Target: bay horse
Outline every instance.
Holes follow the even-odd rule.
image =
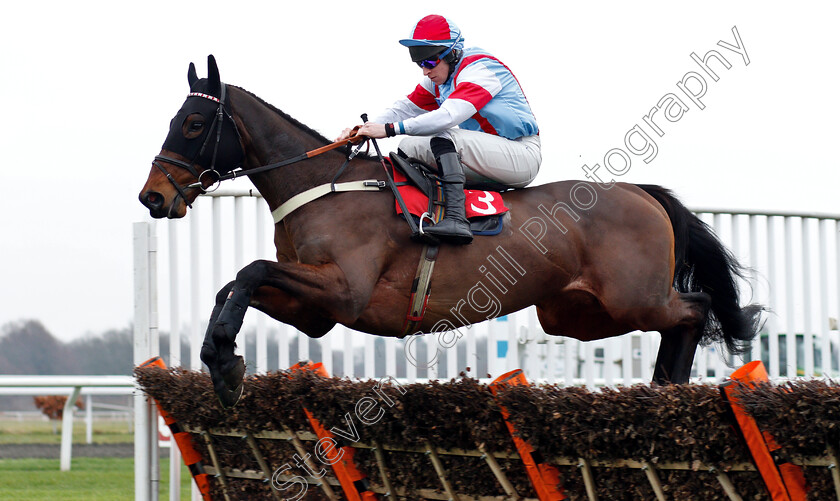
[[[441,333],[535,305],[544,332],[586,341],[620,335],[636,330],[661,332],[661,343],[655,364],[654,383],[687,383],[698,342],[722,341],[731,353],[744,353],[756,334],[763,308],[759,305],[740,306],[737,279],[742,269],[710,229],[665,189],[660,186],[563,181],[505,192],[503,230],[496,236],[477,236],[469,246],[440,246],[425,316],[418,324],[417,333]],[[276,261],[258,260],[246,266],[217,294],[200,355],[209,370],[217,396],[225,407],[233,406],[241,394],[245,370],[243,358],[234,354],[235,340],[248,307],[253,307],[317,339],[339,322],[351,329],[382,336],[403,337],[410,292],[423,246],[413,241],[405,221],[395,213],[393,194],[387,191],[332,192],[297,208],[274,225]],[[329,140],[244,89],[221,82],[215,58],[208,56],[208,77],[199,79],[191,62],[188,72],[190,93],[170,125],[169,133],[139,196],[153,218],[182,218],[198,195],[221,178],[247,174],[273,211],[295,196],[314,187],[332,183],[339,167],[348,157],[350,144],[313,156],[306,152],[329,145]],[[351,160],[340,181],[387,180],[383,164],[373,156],[359,155]]]

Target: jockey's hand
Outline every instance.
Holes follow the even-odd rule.
[[[335,142],[339,142],[346,141],[351,138],[354,137],[361,126],[356,126],[351,128],[345,128],[335,140]]]
[[[386,132],[385,125],[371,122],[366,122],[356,133],[361,136],[366,136],[370,138],[386,138]]]

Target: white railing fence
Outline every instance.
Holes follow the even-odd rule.
[[[408,382],[436,378],[449,379],[462,374],[482,379],[521,367],[529,380],[591,386],[632,384],[650,380],[659,342],[657,333],[635,333],[602,341],[584,342],[545,334],[540,327],[533,307],[511,315],[463,329],[465,335],[454,344],[451,336],[415,336],[402,340],[372,336],[338,326],[322,338],[313,339],[254,310],[248,312],[237,342],[250,370],[257,373],[286,368],[303,359],[323,362],[330,375],[364,378],[392,376]],[[840,267],[838,261],[840,214],[776,214],[699,209],[695,212],[708,223],[748,270],[741,284],[744,303],[757,302],[770,308],[759,340],[745,357],[723,357],[719,346],[711,345],[698,351],[692,372],[694,381],[717,382],[746,361],[763,358],[772,378],[839,374],[840,338],[836,326],[840,304]],[[159,353],[158,329],[169,332],[169,365],[201,370],[199,351],[217,290],[235,277],[237,271],[255,259],[274,259],[273,226],[264,202],[254,191],[220,191],[199,199],[186,219],[156,223],[135,223],[135,275],[137,292],[135,364]],[[151,427],[156,422],[148,415],[137,419],[137,430],[146,419]],[[181,353],[181,339],[188,340],[189,353]],[[173,463],[178,464],[177,449],[173,448]],[[144,464],[154,460],[151,453]]]
[[[60,471],[70,471],[72,455],[73,415],[73,410],[79,397],[84,394],[87,398],[86,433],[87,443],[91,443],[92,423],[92,406],[91,395],[116,395],[143,394],[139,391],[135,392],[134,379],[130,376],[111,375],[83,376],[18,375],[1,375],[0,380],[0,395],[66,395],[67,399],[63,408],[62,432],[60,450]]]

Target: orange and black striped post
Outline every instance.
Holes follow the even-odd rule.
[[[781,448],[769,433],[761,431],[756,421],[746,413],[738,398],[739,394],[754,387],[757,382],[768,381],[766,369],[759,359],[745,365],[732,373],[730,379],[719,386],[721,393],[730,405],[737,424],[773,501],[804,501],[807,497],[806,483],[801,467],[790,463],[777,464],[772,453]]]
[[[378,501],[379,497],[370,488],[370,483],[366,475],[358,469],[354,461],[355,449],[349,445],[340,447],[327,447],[323,452],[340,483],[345,495],[349,501]],[[309,410],[304,407],[304,411],[319,441],[324,440],[331,440],[333,444],[337,442],[333,434],[320,423]],[[322,363],[311,364],[308,360],[292,366],[289,370],[296,371],[309,371],[323,377],[330,377]]]
[[[197,487],[205,501],[211,501],[208,476],[204,471],[201,454],[196,451],[191,434],[183,430],[176,420],[156,402],[158,411],[163,418],[165,423],[170,429],[173,437],[178,446],[185,464],[188,468],[195,482]],[[165,370],[167,368],[162,359],[158,356],[150,359],[140,365],[141,368],[150,367],[157,367]]]
[[[510,421],[510,412],[503,406],[499,404],[500,409],[520,457],[524,464],[529,477],[540,501],[557,501],[566,499],[559,477],[557,468],[544,462],[538,453],[530,444],[518,436],[514,426]],[[491,383],[489,387],[494,396],[505,386],[529,385],[521,369],[516,369],[500,376]]]

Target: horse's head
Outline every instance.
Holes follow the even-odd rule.
[[[226,85],[220,81],[219,72],[214,58],[211,54],[208,58],[208,78],[198,79],[194,64],[190,63],[188,73],[190,92],[181,108],[170,123],[170,129],[159,155],[155,157],[151,171],[139,197],[142,204],[148,208],[152,217],[180,218],[185,216],[187,208],[204,189],[215,183],[220,175],[231,171],[240,165],[244,155],[240,137],[226,102]]]

